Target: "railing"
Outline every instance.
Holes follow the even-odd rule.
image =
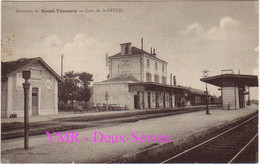
[[[94,108],[95,109],[98,111],[117,111],[128,110],[127,106],[121,106],[117,104],[108,104],[108,107],[106,107],[106,104],[101,105],[97,104]]]
[[[232,72],[233,75],[234,73],[233,69],[225,69],[227,70],[222,70],[221,72],[223,75],[223,72],[228,72],[228,71]]]

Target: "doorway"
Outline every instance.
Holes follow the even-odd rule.
[[[139,92],[137,92],[134,96],[134,108],[136,109],[140,109],[139,100],[140,99],[139,96]]]
[[[165,95],[165,91],[163,94],[163,108],[166,108],[166,104],[165,99],[166,101]]]
[[[155,94],[155,104],[157,110],[159,107],[159,96],[157,91]]]
[[[39,111],[39,89],[35,87],[33,88],[32,89],[32,115],[38,115],[39,113],[38,109]]]
[[[172,94],[170,92],[169,100],[169,104],[171,108],[173,107]]]
[[[245,106],[245,99],[244,92],[244,88],[239,88],[239,108],[244,108]]]
[[[150,102],[151,98],[150,92],[146,92],[148,93],[147,96],[148,104],[148,108],[151,108],[151,100]]]

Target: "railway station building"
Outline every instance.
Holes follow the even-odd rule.
[[[29,96],[29,115],[53,115],[58,114],[58,82],[62,81],[59,75],[46,63],[40,58],[24,58],[13,61],[2,62],[1,91],[1,117],[10,117],[11,114],[17,114],[18,117],[24,117],[24,95],[23,84],[25,80],[22,77],[22,72],[25,70],[30,70],[31,74],[31,78],[29,80],[30,85]]]
[[[201,81],[214,85],[221,88],[222,104],[223,109],[236,109],[243,108],[248,105],[250,105],[250,87],[258,87],[258,77],[253,75],[232,74],[223,74],[219,75],[205,78],[202,78]]]
[[[93,84],[94,92],[94,105],[98,106],[106,104],[118,106],[125,107],[129,109],[166,108],[170,108],[175,107],[179,104],[181,98],[188,94],[189,90],[183,87],[174,85],[176,82],[171,85],[167,84],[167,78],[168,72],[167,67],[168,63],[165,61],[159,58],[155,52],[155,49],[151,49],[150,53],[138,48],[130,45],[132,43],[125,43],[120,45],[122,51],[112,56],[108,57],[109,73],[109,79],[101,82],[97,82]]]

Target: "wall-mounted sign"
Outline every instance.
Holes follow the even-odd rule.
[[[126,59],[124,60],[121,61],[121,66],[129,66],[129,60]]]
[[[47,81],[46,79],[45,85],[46,89],[51,89],[52,87],[52,82],[48,79]]]

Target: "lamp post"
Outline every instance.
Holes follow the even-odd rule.
[[[23,83],[24,95],[24,149],[29,149],[29,95],[30,83],[28,81],[29,77],[30,79],[31,73],[30,71],[23,71],[23,75],[22,73],[24,80],[25,78],[25,82]]]
[[[105,95],[106,105],[106,111],[108,111],[108,102],[109,96],[107,91]]]
[[[210,114],[209,111],[208,98],[208,91],[207,82],[206,85],[206,114]],[[208,70],[204,70],[203,73],[203,78],[207,78],[209,76],[208,73],[209,71]]]

